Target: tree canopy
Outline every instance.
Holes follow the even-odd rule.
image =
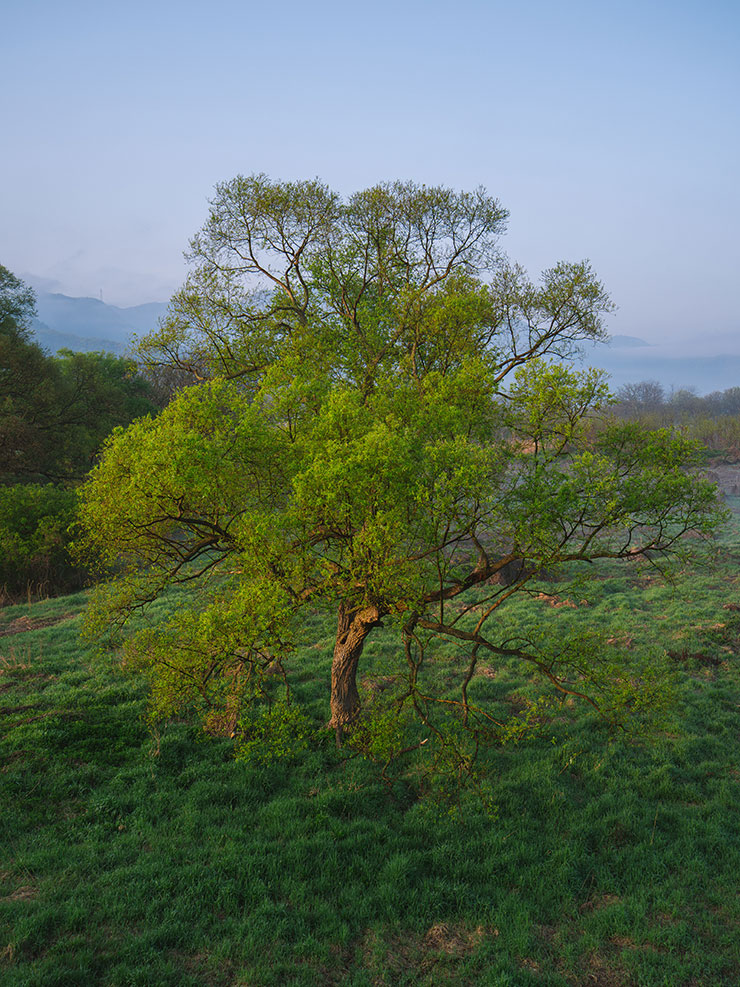
[[[0,334],[28,340],[30,331],[31,321],[36,311],[35,297],[33,291],[4,266],[0,265]]]
[[[154,410],[151,385],[143,379],[132,360],[101,353],[75,353],[65,350],[52,357],[33,341],[31,331],[35,305],[34,292],[0,264],[0,542],[4,552],[0,565],[0,587],[5,598],[67,592],[82,587],[90,576],[84,567],[73,564],[69,556],[70,527],[75,517],[77,500],[74,489],[91,467],[104,440],[113,428]]]
[[[289,657],[306,610],[332,610],[337,622],[329,695],[332,726],[339,742],[362,714],[356,675],[365,644],[377,627],[395,628],[406,686],[396,700],[435,731],[434,700],[421,686],[423,670],[445,639],[465,650],[457,699],[444,707],[472,729],[488,720],[468,695],[479,657],[521,658],[560,694],[577,694],[606,709],[595,661],[584,643],[504,639],[497,631],[499,609],[543,570],[577,571],[600,558],[631,559],[677,551],[687,533],[709,533],[717,521],[714,489],[693,470],[695,449],[677,433],[601,416],[609,394],[600,372],[570,366],[580,341],[604,338],[610,300],[587,262],[557,263],[534,282],[499,250],[508,213],[483,190],[462,192],[398,182],[379,185],[343,199],[318,181],[279,183],[259,174],[218,185],[205,226],[191,242],[192,272],[158,331],[142,341],[141,356],[152,368],[174,368],[191,380],[161,413],[115,431],[85,488],[83,511],[89,550],[121,566],[119,578],[101,591],[97,614],[104,623],[126,620],[177,583],[190,582],[193,591],[170,622],[128,636],[127,655],[150,675],[155,708],[165,714],[187,703],[197,703],[207,718],[219,710],[235,721],[260,692],[266,670],[292,671]]]
[[[80,480],[89,469],[102,442],[114,427],[156,409],[149,397],[151,387],[139,374],[132,360],[101,353],[74,353],[66,349],[53,358],[31,339],[31,321],[35,311],[35,298],[32,290],[5,268],[0,265],[0,482],[7,483],[35,481],[72,483]]]

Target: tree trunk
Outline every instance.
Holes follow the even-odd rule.
[[[381,615],[377,607],[347,609],[343,603],[339,605],[337,633],[331,673],[331,717],[328,727],[336,730],[337,746],[341,746],[343,731],[355,721],[359,712],[360,704],[356,681],[357,668],[366,637],[374,627],[379,624]]]

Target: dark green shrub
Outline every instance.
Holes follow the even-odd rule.
[[[74,491],[50,485],[29,484],[0,487],[0,590],[5,598],[13,599],[22,596],[47,596],[79,589],[85,583],[86,571],[71,560],[69,553],[71,538],[69,529],[76,516],[77,497]]]

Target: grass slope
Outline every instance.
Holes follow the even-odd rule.
[[[722,605],[740,603],[736,572],[740,553],[736,532],[726,539],[722,564],[701,573],[686,573],[678,588],[634,570],[607,572],[591,587],[590,606],[555,606],[551,597],[523,601],[510,609],[512,626],[615,621],[635,647],[660,643],[675,654],[681,701],[678,726],[650,748],[617,743],[587,715],[497,754],[493,817],[472,803],[462,815],[448,813],[399,787],[392,798],[371,764],[338,760],[330,745],[266,766],[234,761],[232,743],[203,738],[186,723],[174,723],[155,738],[143,726],[143,685],[85,650],[78,638],[84,594],[0,611],[0,981],[9,987],[95,985],[213,985],[257,987],[272,985],[493,985],[715,987],[740,983],[740,668],[740,620]],[[322,715],[332,630],[316,617],[295,660],[301,664],[299,692]],[[481,690],[517,682],[518,669],[502,668],[480,677]],[[393,656],[390,644],[377,652],[378,669]]]

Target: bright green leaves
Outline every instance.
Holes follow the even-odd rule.
[[[235,756],[239,760],[255,764],[269,765],[278,760],[292,760],[317,742],[315,724],[296,706],[281,700],[266,708],[247,712],[238,723],[239,735],[235,750]]]
[[[492,276],[492,296],[495,301],[496,323],[500,328],[491,339],[490,343],[497,353],[497,378],[502,381],[517,367],[539,358],[570,359],[578,353],[578,344],[585,340],[605,340],[604,316],[613,310],[613,306],[603,286],[595,277],[588,262],[560,263],[542,273],[539,286],[530,280],[523,268],[502,259]]]
[[[18,484],[9,486],[0,486],[0,542],[2,549],[0,560],[0,585],[4,595],[11,597],[29,594],[70,591],[84,585],[86,572],[72,565],[69,556],[69,528],[74,519],[77,499],[74,491],[62,489],[51,485]]]
[[[236,178],[217,187],[206,226],[192,240],[190,257],[195,266],[159,331],[142,341],[141,352],[150,366],[172,365],[200,380],[221,375],[238,379],[254,394],[274,363],[295,355],[333,380],[370,394],[384,380],[406,374],[418,379],[430,373],[447,374],[471,359],[495,366],[501,379],[522,362],[549,353],[567,355],[580,339],[603,337],[602,316],[611,309],[608,297],[586,264],[561,264],[544,273],[542,286],[535,287],[520,268],[510,265],[497,248],[508,214],[498,201],[481,189],[466,193],[407,182],[382,183],[343,200],[320,182],[273,183],[265,174]]]
[[[190,375],[195,385],[179,392],[166,411],[114,435],[85,490],[83,516],[89,544],[109,561],[124,559],[122,579],[108,590],[109,611],[125,616],[183,584],[191,588],[175,621],[133,639],[130,654],[151,675],[157,708],[163,713],[181,703],[197,705],[211,727],[235,722],[291,648],[294,629],[304,609],[339,609],[331,699],[334,725],[357,723],[355,675],[367,636],[384,619],[403,630],[397,657],[416,677],[424,654],[437,655],[439,637],[467,650],[460,702],[443,699],[456,730],[468,730],[466,689],[480,655],[538,661],[497,638],[496,611],[541,568],[575,569],[598,558],[673,551],[684,533],[712,531],[718,519],[711,486],[694,475],[692,448],[678,436],[608,422],[608,391],[598,371],[575,372],[552,361],[572,356],[580,341],[602,338],[610,300],[586,263],[556,264],[536,284],[497,250],[507,213],[481,190],[469,194],[405,183],[381,184],[344,200],[318,182],[276,183],[259,174],[218,186],[208,221],[191,245],[195,269],[159,332],[142,344],[148,362]],[[563,637],[537,666],[554,686],[577,667]],[[254,736],[266,743],[272,727],[255,719]],[[582,659],[599,666],[597,650],[583,646]],[[457,753],[454,764],[471,770],[468,755]],[[614,705],[637,702],[616,691]]]
[[[206,255],[222,261],[230,259],[237,271],[260,271],[259,262],[272,250],[292,260],[294,267],[303,251],[315,251],[336,223],[339,211],[338,196],[319,181],[273,182],[264,174],[245,176],[240,175],[217,186],[208,223],[191,242],[192,253],[196,256]],[[240,248],[241,262],[236,262],[236,248]]]
[[[634,735],[645,734],[666,729],[675,710],[676,696],[676,679],[675,666],[671,667],[665,651],[658,649],[642,651],[619,645],[617,638],[598,628],[585,631],[563,632],[556,637],[544,635],[530,644],[545,674],[545,682],[550,677],[558,684],[561,700],[567,697],[585,699],[608,721]]]
[[[484,368],[469,366],[450,376],[429,375],[420,386],[410,380],[377,391],[367,402],[351,389],[335,390],[329,396],[301,446],[302,468],[295,478],[295,510],[308,532],[313,524],[324,568],[336,594],[359,605],[373,604],[390,611],[407,608],[424,595],[430,578],[439,579],[440,564],[446,569],[460,542],[485,518],[490,524],[493,494],[509,459],[506,444],[490,441],[497,408],[481,397],[487,390]]]
[[[226,553],[236,543],[232,527],[246,512],[256,519],[279,510],[284,497],[285,473],[290,457],[283,435],[263,420],[258,411],[234,385],[220,382],[183,391],[159,417],[139,420],[125,432],[118,430],[110,439],[102,463],[94,469],[84,491],[82,517],[92,547],[109,562],[122,554],[137,565],[168,567],[172,559],[179,558],[183,567],[209,550]]]
[[[515,386],[510,390],[508,409],[512,446],[515,452],[514,480],[506,496],[506,509],[513,540],[527,557],[551,561],[637,553],[653,546],[667,549],[689,530],[708,532],[719,522],[712,485],[695,475],[696,446],[671,430],[650,432],[633,423],[617,422],[604,417],[602,409],[608,402],[607,390],[598,371],[573,372],[563,366],[534,361],[517,371]]]
[[[514,385],[509,392],[511,413],[511,426],[520,442],[533,443],[544,451],[556,455],[565,450],[587,418],[607,404],[609,395],[604,373],[593,369],[577,372],[561,364],[553,364],[537,359],[516,370]]]
[[[596,279],[588,261],[571,263],[561,262],[542,273],[542,286],[537,296],[537,302],[544,316],[557,331],[559,337],[564,343],[568,338],[587,337],[606,339],[600,318],[603,314],[613,311],[614,307],[608,299],[601,283]]]
[[[295,604],[275,580],[226,578],[204,588],[163,625],[143,628],[129,637],[124,645],[124,660],[127,666],[146,673],[151,685],[151,711],[153,719],[162,719],[189,709],[197,710],[209,731],[217,733],[231,733],[242,709],[257,697],[270,695],[285,678],[282,661],[291,652]]]
[[[642,525],[653,531],[658,530],[664,541],[671,533],[674,537],[689,530],[706,533],[714,529],[721,519],[722,513],[717,506],[715,485],[697,474],[698,446],[674,430],[666,429],[647,431],[634,424],[612,421],[598,432],[594,439],[594,455],[609,464],[608,470],[618,491],[620,509],[624,520],[636,527]]]
[[[421,450],[417,436],[406,433],[401,422],[375,418],[370,407],[363,405],[355,391],[340,390],[332,392],[305,440],[302,450],[302,468],[295,477],[293,505],[298,521],[316,537],[318,561],[329,582],[331,595],[361,604],[372,602],[391,608],[411,592],[414,573],[407,554],[413,529],[414,486]]]

